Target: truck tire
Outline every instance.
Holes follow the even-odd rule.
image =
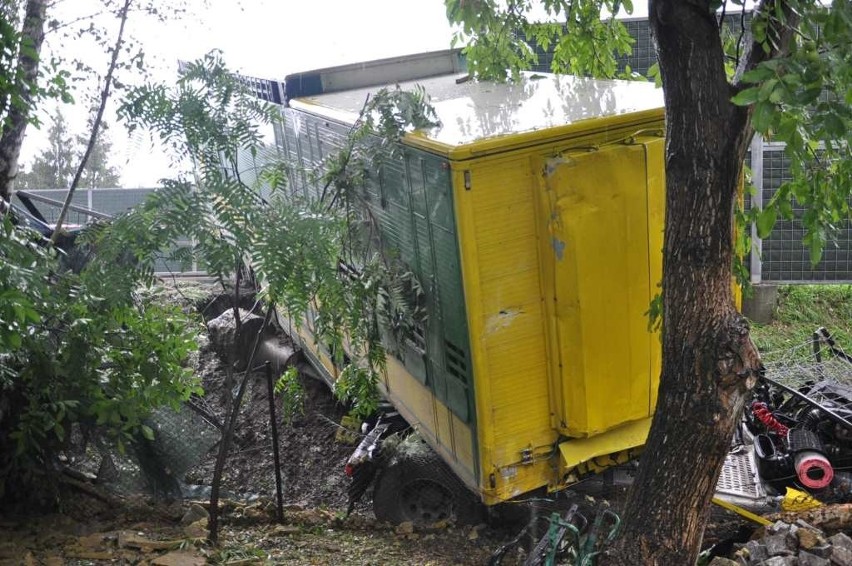
[[[395,524],[410,522],[419,525],[429,525],[445,521],[457,524],[478,524],[483,516],[482,504],[455,475],[436,453],[427,447],[417,454],[396,454],[380,471],[374,488],[373,507],[377,519]]]

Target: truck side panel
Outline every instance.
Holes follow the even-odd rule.
[[[383,384],[387,395],[408,421],[414,425],[455,471],[473,489],[478,491],[476,418],[465,305],[462,286],[451,183],[447,159],[416,149],[404,148],[401,155],[388,159],[380,170],[370,171],[365,195],[373,217],[377,219],[382,245],[389,257],[399,260],[416,275],[426,299],[427,317],[417,329],[399,343],[388,333],[385,341],[390,355]],[[323,161],[346,144],[347,126],[310,113],[290,108],[285,110],[285,125],[278,135],[278,142],[290,163],[290,189],[296,197],[318,198],[320,191],[318,184],[309,182],[311,172],[322,171]],[[328,356],[310,334],[310,324],[298,330],[305,347],[330,382],[337,372]]]
[[[534,207],[534,179],[528,151],[507,157],[454,163],[454,180],[470,333],[479,419],[481,468],[486,502],[499,502],[552,482],[554,474],[545,458],[532,465],[533,458],[548,455],[558,437],[551,424],[545,332]]]

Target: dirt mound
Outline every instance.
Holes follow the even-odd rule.
[[[313,507],[323,507],[337,510],[346,508],[348,479],[343,472],[344,464],[354,447],[335,440],[340,420],[346,411],[324,384],[300,374],[300,382],[304,390],[304,401],[301,412],[288,421],[278,423],[278,429],[285,503]],[[255,372],[250,378],[237,423],[233,442],[224,472],[222,489],[240,498],[275,497],[274,465],[266,377],[263,372]],[[226,393],[224,389],[226,376],[225,365],[206,342],[199,351],[198,369],[206,392],[203,403],[221,422],[225,422]],[[205,459],[187,473],[185,480],[188,484],[209,485],[218,449],[216,445]],[[277,414],[282,415],[281,399],[277,397]]]

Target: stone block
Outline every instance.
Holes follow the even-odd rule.
[[[750,563],[756,563],[761,562],[769,558],[769,554],[765,545],[758,541],[750,541],[746,543],[745,548]]]
[[[790,555],[792,552],[787,543],[787,534],[782,534],[778,534],[769,536],[764,538],[762,541],[766,548],[769,557]]]
[[[830,566],[830,561],[829,559],[817,556],[809,552],[801,551],[798,556],[799,566]]]
[[[852,550],[839,546],[834,546],[830,558],[830,564],[837,566],[852,566]]]
[[[846,533],[839,532],[829,538],[829,542],[835,547],[840,547],[852,551],[852,538],[845,534]]]

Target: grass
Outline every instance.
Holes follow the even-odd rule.
[[[838,345],[848,352],[852,352],[852,285],[789,285],[779,287],[777,304],[774,320],[771,324],[764,325],[752,323],[752,339],[762,352],[775,352],[803,344],[810,341],[814,331],[822,325],[831,333]]]

